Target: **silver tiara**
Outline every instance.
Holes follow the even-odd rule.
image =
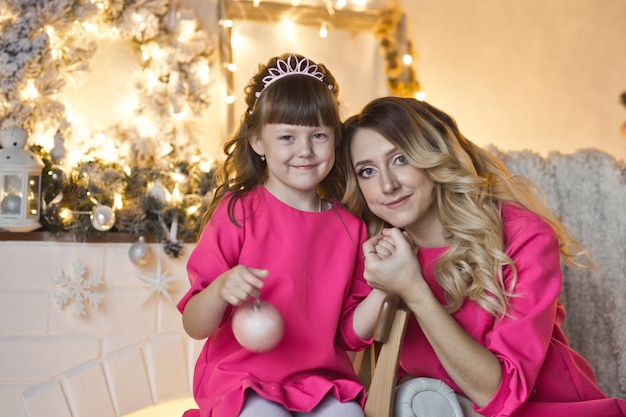
[[[276,81],[287,76],[299,74],[306,75],[317,79],[323,83],[324,81],[324,74],[320,72],[318,66],[305,57],[299,60],[297,56],[292,53],[286,60],[278,59],[275,67],[268,69],[269,74],[262,79],[264,89],[254,94],[258,98],[263,90]],[[328,89],[334,89],[333,85],[328,85]]]

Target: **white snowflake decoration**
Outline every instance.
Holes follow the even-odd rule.
[[[169,284],[178,278],[178,277],[168,275],[167,271],[162,271],[161,259],[157,259],[156,270],[151,274],[138,274],[138,277],[149,284],[148,294],[144,302],[155,294],[156,296],[163,295],[170,303],[174,303],[169,292],[170,291]]]
[[[86,316],[86,302],[97,308],[104,296],[93,291],[104,284],[102,279],[93,275],[87,276],[87,271],[85,266],[82,261],[78,260],[73,265],[73,278],[61,270],[57,277],[55,283],[64,288],[64,291],[60,291],[55,294],[57,302],[62,309],[69,304],[72,304],[72,312],[77,315]]]

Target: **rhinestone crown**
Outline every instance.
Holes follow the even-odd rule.
[[[320,72],[318,66],[305,57],[300,59],[292,52],[286,60],[278,59],[275,67],[268,69],[269,74],[262,79],[263,85],[263,89],[260,91],[255,93],[256,97],[258,98],[263,90],[276,81],[287,76],[299,74],[306,75],[317,79],[321,82],[324,82],[324,74]],[[328,88],[332,89],[333,85],[329,85]]]

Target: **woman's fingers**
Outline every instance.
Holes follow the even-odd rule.
[[[377,254],[382,258],[386,258],[393,254],[395,250],[395,245],[391,242],[384,239],[381,239],[377,244],[375,248]]]

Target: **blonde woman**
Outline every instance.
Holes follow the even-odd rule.
[[[387,97],[372,101],[358,114],[345,121],[343,160],[347,181],[344,204],[367,222],[371,238],[363,245],[366,279],[371,286],[400,296],[412,313],[401,352],[401,371],[414,379],[399,387],[399,397],[407,385],[425,378],[442,381],[456,393],[465,416],[516,417],[617,417],[626,415],[625,400],[607,398],[598,387],[589,363],[570,347],[561,327],[566,312],[558,299],[562,286],[561,265],[586,268],[594,263],[581,245],[535,196],[532,184],[524,178],[510,176],[503,163],[464,137],[450,116],[427,103],[405,98]],[[431,416],[449,416],[446,405]],[[437,404],[424,404],[426,408],[437,409]]]

